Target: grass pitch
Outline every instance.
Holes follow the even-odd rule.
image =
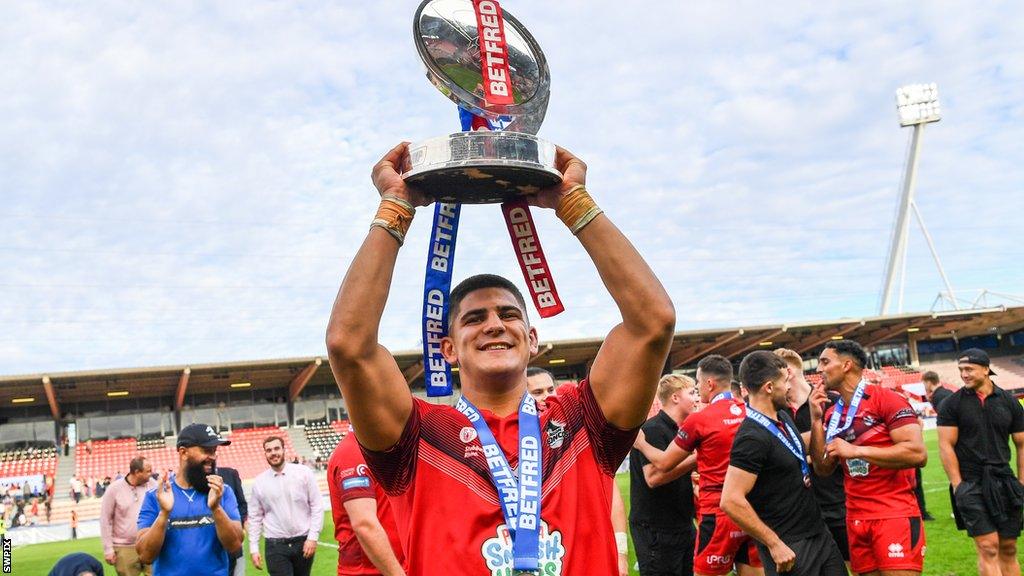
[[[931,576],[964,576],[976,574],[974,547],[965,533],[956,531],[952,518],[946,480],[937,452],[937,443],[935,431],[929,431],[924,434],[929,453],[929,463],[923,471],[923,477],[928,509],[937,520],[926,523],[927,548],[924,574]],[[98,538],[26,546],[13,549],[13,575],[36,576],[45,576],[57,559],[68,553],[79,551],[89,553],[102,560],[102,547]],[[312,574],[316,576],[335,576],[337,567],[337,549],[324,545],[318,550]],[[333,543],[333,523],[329,512],[325,517],[324,529],[321,534],[321,542]],[[629,474],[621,474],[617,480],[629,508]],[[630,567],[635,566],[635,555],[630,541]],[[266,574],[254,569],[250,563],[247,567],[247,574]],[[117,576],[111,566],[105,566],[107,576]],[[631,576],[638,573],[631,568]]]

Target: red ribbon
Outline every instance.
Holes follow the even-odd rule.
[[[508,105],[514,103],[512,79],[508,63],[508,52],[505,37],[504,22],[501,8],[497,0],[472,0],[478,28],[482,75],[482,85],[486,101],[490,104]]]
[[[547,261],[540,244],[530,210],[525,200],[513,200],[502,204],[503,215],[525,280],[531,296],[540,316],[545,319],[565,311],[559,297]]]

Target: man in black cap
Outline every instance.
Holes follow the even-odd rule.
[[[972,348],[962,352],[958,360],[960,374],[965,386],[941,402],[937,421],[941,461],[951,484],[951,495],[958,528],[966,531],[974,540],[977,553],[979,575],[1020,576],[1016,543],[1021,533],[1024,496],[1024,409],[1014,396],[992,383],[989,357],[983,350]],[[1016,478],[1009,465],[1010,457],[1009,440],[1012,436],[1017,452]]]
[[[229,554],[241,549],[243,535],[235,492],[216,472],[216,452],[218,446],[229,444],[210,425],[190,424],[181,430],[177,443],[179,465],[176,476],[168,471],[162,475],[157,489],[147,493],[138,517],[139,533],[136,548],[143,563],[153,563],[154,574],[162,576],[193,576],[200,574],[228,576]]]

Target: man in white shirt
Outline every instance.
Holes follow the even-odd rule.
[[[319,533],[322,527],[324,510],[321,496],[312,470],[305,466],[286,462],[284,443],[282,437],[272,436],[265,439],[263,443],[265,456],[270,467],[255,479],[249,504],[249,543],[252,562],[256,568],[262,570],[263,560],[259,550],[261,531],[266,540],[265,550],[267,568],[271,576],[309,576],[312,566]]]

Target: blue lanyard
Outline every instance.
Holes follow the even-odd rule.
[[[437,202],[435,206],[435,211],[427,261],[424,288],[422,326],[424,377],[428,396],[450,396],[452,389],[451,368],[441,353],[441,340],[448,332],[449,295],[450,291],[460,211],[461,205]]]
[[[498,492],[503,514],[513,539],[514,570],[537,571],[539,563],[540,516],[542,477],[542,453],[540,424],[535,401],[529,394],[524,394],[519,410],[519,459],[518,476],[511,469],[503,452],[481,414],[466,397],[460,397],[456,407],[471,423],[478,435],[493,483]]]
[[[731,392],[722,392],[715,396],[710,400],[709,405],[723,399],[728,400],[732,400],[733,396]]]
[[[836,402],[834,410],[829,421],[826,436],[826,442],[830,442],[837,436],[844,433],[852,427],[855,417],[857,413],[866,388],[866,381],[862,379],[855,390],[841,428],[840,427],[840,420],[843,416],[844,401],[841,398]]]
[[[810,472],[801,438],[799,434],[788,422],[784,422],[786,429],[790,436],[785,435],[772,420],[762,413],[748,406],[746,410],[746,417],[751,419],[765,428],[784,444],[784,446],[796,457],[800,463],[802,472],[805,479],[809,477]]]

